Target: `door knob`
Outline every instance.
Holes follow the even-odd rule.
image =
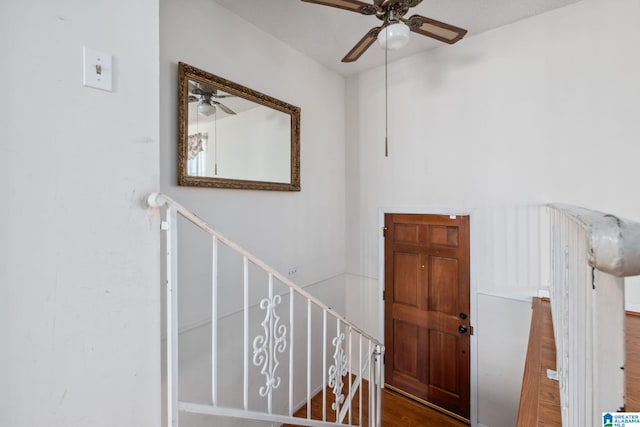
[[[459,313],[459,318],[463,320],[464,320],[468,317],[466,313],[462,312]]]
[[[464,325],[459,325],[458,330],[460,334],[465,334],[467,331],[468,330],[466,326]]]

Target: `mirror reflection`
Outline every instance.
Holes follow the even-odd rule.
[[[180,91],[179,180],[180,185],[298,191],[300,187],[299,182],[299,109],[282,102],[182,63],[180,63]]]

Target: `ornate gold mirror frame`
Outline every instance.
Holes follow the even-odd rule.
[[[185,186],[262,190],[300,191],[300,108],[181,62],[179,62],[178,74],[178,185]]]

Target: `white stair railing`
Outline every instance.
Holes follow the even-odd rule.
[[[602,412],[615,412],[624,406],[624,277],[640,274],[640,224],[598,212],[567,205],[554,204],[549,206],[550,219],[551,261],[550,294],[557,358],[557,378],[559,382],[563,426],[571,427],[576,426],[589,427],[602,425]]]
[[[257,420],[274,423],[314,426],[346,424],[381,426],[381,373],[384,348],[375,338],[367,334],[284,276],[218,232],[205,222],[166,195],[154,193],[147,200],[150,207],[165,210],[161,225],[164,236],[166,291],[167,426],[178,427],[180,412]],[[188,402],[180,399],[178,383],[179,379],[178,268],[178,216],[185,218],[210,236],[212,244],[211,271],[211,335],[210,394],[207,402]],[[242,287],[242,344],[238,354],[231,356],[234,366],[225,365],[222,369],[233,369],[241,379],[242,398],[235,402],[223,402],[229,384],[221,384],[221,349],[228,349],[220,340],[219,307],[225,301],[220,301],[220,279],[226,266],[219,263],[221,247],[226,247],[243,259],[240,283],[233,284]],[[312,417],[311,404],[314,395],[321,399],[322,415]],[[304,417],[295,417],[294,412],[305,405],[307,409]],[[256,268],[265,275],[250,281]]]

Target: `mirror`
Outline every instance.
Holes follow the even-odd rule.
[[[180,62],[178,69],[178,128],[178,184],[183,186],[292,191],[300,191],[300,108]]]

